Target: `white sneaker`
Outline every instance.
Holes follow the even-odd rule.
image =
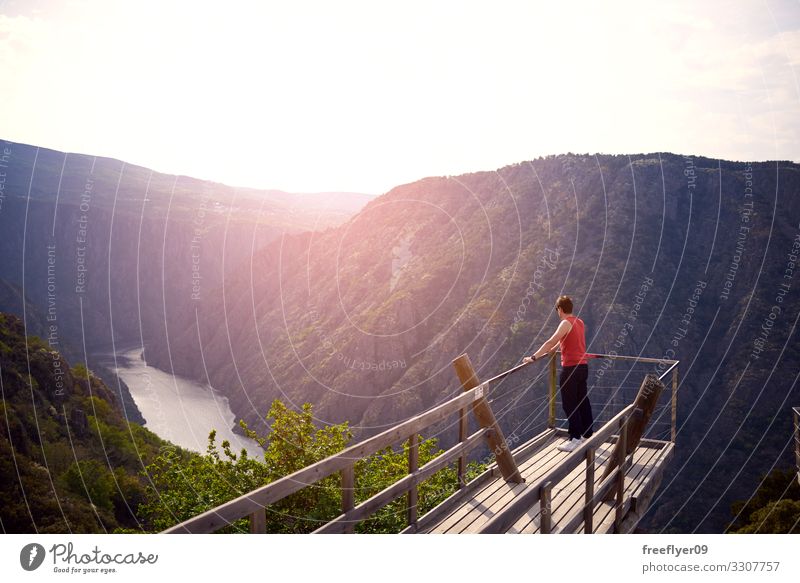
[[[558,446],[557,448],[559,451],[570,452],[574,451],[582,442],[578,439],[570,439],[570,440]]]

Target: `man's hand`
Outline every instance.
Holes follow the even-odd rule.
[[[535,358],[532,356],[527,356],[523,358],[523,363],[525,364],[530,363],[535,361]]]

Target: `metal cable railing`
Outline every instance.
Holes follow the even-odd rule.
[[[661,395],[643,438],[664,441],[675,441],[676,434],[678,375],[678,361],[621,355],[590,354],[587,388],[596,428],[601,427],[635,399],[643,378],[648,373],[655,374],[666,386],[667,390]],[[557,366],[558,352],[552,356],[547,369],[537,368],[533,375],[519,374],[528,364],[518,365],[494,377],[486,382],[492,386],[489,392],[491,405],[508,439],[523,442],[549,428],[565,429],[568,424],[563,412],[558,384]]]

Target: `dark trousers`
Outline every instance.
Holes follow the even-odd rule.
[[[560,378],[560,391],[563,408],[568,420],[568,431],[571,438],[590,437],[593,432],[593,418],[591,406],[587,393],[588,367],[585,363],[581,365],[562,367]]]

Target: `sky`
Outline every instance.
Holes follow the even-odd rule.
[[[422,177],[488,170],[550,154],[670,152],[748,161],[777,159],[800,161],[800,2],[796,0],[675,2],[659,1],[609,2],[335,1],[247,2],[71,0],[0,0],[0,138],[60,150],[113,157],[161,171],[243,186],[300,192],[345,191],[379,194]]]

